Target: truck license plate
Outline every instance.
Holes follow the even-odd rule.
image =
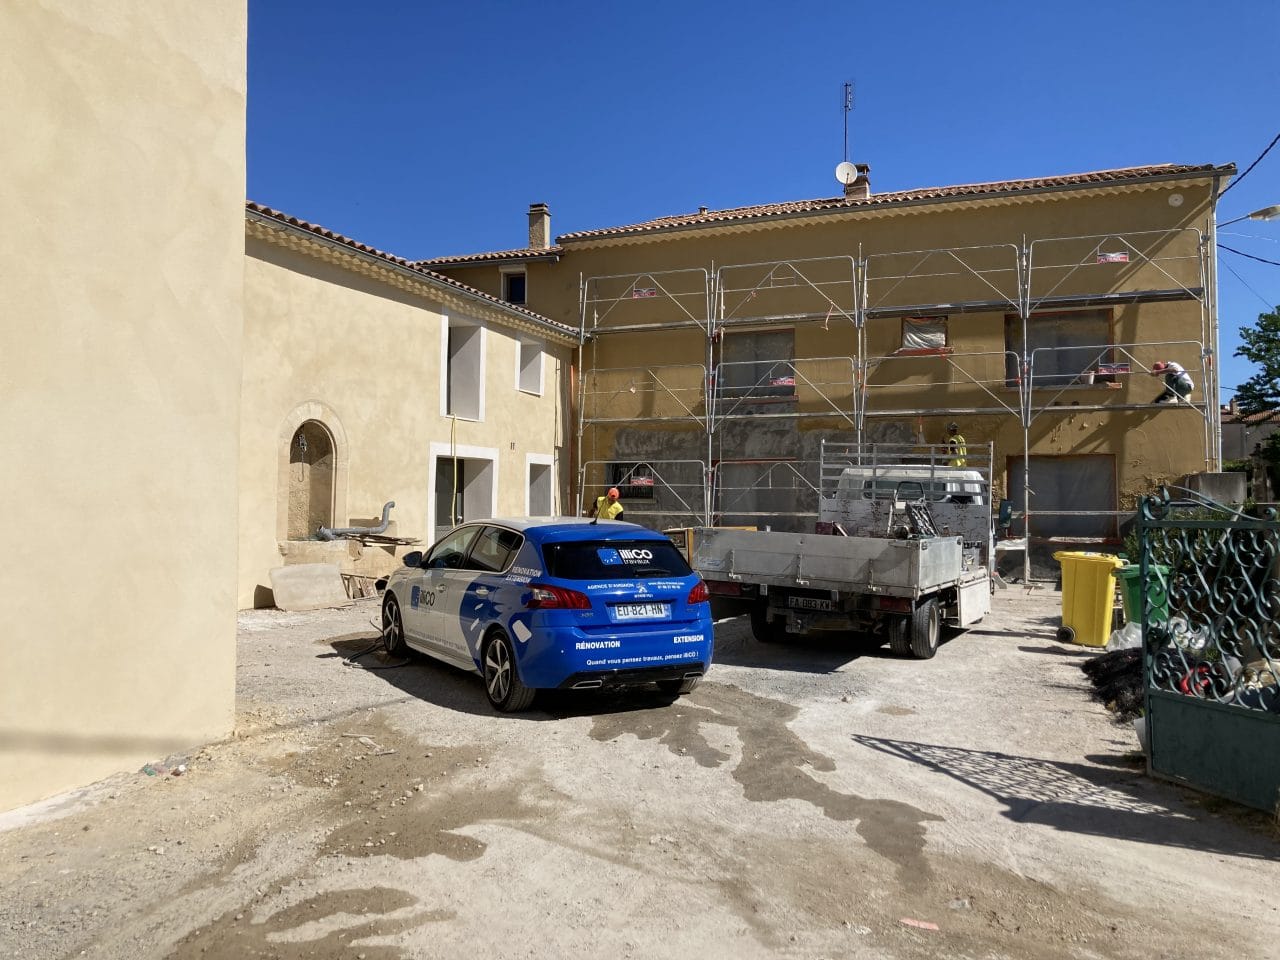
[[[670,607],[668,603],[651,602],[649,603],[632,603],[618,604],[613,607],[614,619],[618,621],[631,620],[670,619]]]
[[[793,596],[788,598],[788,606],[792,608],[799,609],[822,611],[833,611],[835,608],[834,603],[831,599],[826,599],[807,597],[799,597]]]

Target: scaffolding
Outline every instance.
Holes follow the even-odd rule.
[[[1021,525],[1030,543],[1034,518],[1098,516],[1100,511],[1032,510],[1032,428],[1045,418],[1088,412],[1148,411],[1193,420],[1202,439],[1205,469],[1216,470],[1221,460],[1212,246],[1198,228],[1183,228],[1035,239],[1011,243],[759,262],[660,272],[580,278],[582,363],[577,402],[578,511],[585,491],[628,483],[627,519],[656,526],[817,518],[818,456],[775,457],[752,444],[759,434],[808,419],[863,443],[877,421],[917,421],[925,417],[1004,416],[1016,419],[1022,435]],[[1179,322],[1180,338],[1117,342],[1110,326],[1096,343],[1044,344],[1037,341],[1058,312],[1180,302],[1194,305],[1199,323]],[[972,314],[1004,314],[1006,350],[956,351],[946,343],[876,353],[871,332],[882,320],[945,318],[948,342]],[[724,337],[737,331],[816,326],[849,347],[847,356],[725,358]],[[598,347],[607,337],[644,331],[697,337],[700,361],[625,367],[598,367]],[[1178,359],[1201,387],[1200,397],[1161,406],[1133,400],[1127,380],[1168,358]],[[641,442],[598,447],[598,427],[641,432],[660,426],[669,431],[671,459],[659,459]],[[1030,550],[1024,553],[1024,576],[1030,578]]]

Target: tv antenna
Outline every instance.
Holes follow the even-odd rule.
[[[845,162],[849,161],[849,116],[854,104],[854,84],[850,81],[846,81],[843,86],[843,102],[842,106],[844,125],[844,149],[843,158]]]
[[[854,85],[850,80],[843,84],[843,97],[842,108],[844,120],[844,160],[836,166],[835,175],[838,182],[846,186],[852,184],[857,176],[857,170],[854,164],[849,161],[849,136],[848,132],[849,120],[849,115],[853,107],[854,99]]]

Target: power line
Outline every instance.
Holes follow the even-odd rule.
[[[1266,259],[1251,255],[1220,243],[1216,245],[1221,249],[1225,250],[1252,260],[1267,264],[1280,266],[1280,261]]]
[[[1275,138],[1270,143],[1245,171],[1235,178],[1218,196],[1219,201],[1228,192],[1249,174],[1252,170],[1280,140],[1280,134],[1277,134]]]
[[[1224,262],[1222,265],[1246,287],[1251,292],[1271,310],[1274,306],[1270,301],[1265,298],[1255,289],[1235,270],[1229,264]]]

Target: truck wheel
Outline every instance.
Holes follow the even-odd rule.
[[[910,654],[917,659],[930,659],[934,657],[938,647],[941,625],[937,598],[930,598],[917,605],[910,619]]]
[[[767,602],[760,602],[751,608],[750,619],[751,628],[754,638],[761,643],[777,643],[785,639],[785,626],[777,621],[770,621],[767,614],[768,608]]]
[[[910,636],[911,617],[893,616],[886,621],[886,633],[891,653],[903,657],[912,655]]]

